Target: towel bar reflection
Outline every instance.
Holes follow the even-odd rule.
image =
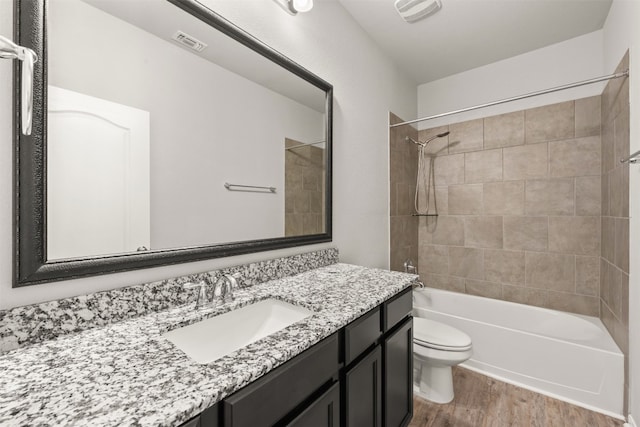
[[[625,163],[627,162],[631,164],[636,164],[634,163],[640,162],[640,150],[625,158],[621,158],[620,161],[621,163]]]
[[[224,186],[227,190],[232,191],[244,191],[261,190],[265,190],[271,193],[276,193],[276,188],[274,187],[262,186],[244,185],[225,183]]]
[[[33,98],[33,71],[34,65],[37,61],[37,56],[33,50],[17,45],[6,37],[0,36],[0,58],[9,59],[16,59],[22,61],[21,70],[21,130],[24,135],[30,135],[32,130]]]

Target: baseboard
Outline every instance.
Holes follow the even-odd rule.
[[[638,427],[638,426],[635,421],[632,415],[629,415],[628,418],[627,423],[625,423],[624,427]]]

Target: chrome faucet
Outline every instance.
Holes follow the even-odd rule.
[[[195,306],[195,309],[199,309],[209,307],[214,307],[221,303],[230,302],[234,300],[233,291],[240,287],[237,280],[240,276],[239,272],[232,275],[222,275],[213,285],[213,295],[211,299],[208,298],[207,291],[208,283],[204,280],[197,283],[185,283],[183,286],[184,289],[198,289],[198,293]]]
[[[194,283],[191,282],[183,284],[183,289],[198,289],[198,292],[195,305],[195,309],[199,309],[205,307],[210,306],[211,302],[207,300],[207,296],[206,292],[207,284],[205,281],[200,281],[202,282]]]
[[[239,287],[237,282],[237,278],[239,278],[239,273],[232,275],[223,275],[215,282],[213,290],[213,299],[212,303],[216,306],[216,300],[218,299],[224,303],[230,302],[234,300],[233,291]]]

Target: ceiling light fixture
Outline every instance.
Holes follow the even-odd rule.
[[[394,4],[397,11],[402,18],[407,22],[412,23],[438,12],[442,8],[442,4],[440,0],[396,0]]]
[[[278,4],[286,11],[290,14],[295,16],[299,12],[306,12],[310,11],[313,7],[313,0],[273,0]]]

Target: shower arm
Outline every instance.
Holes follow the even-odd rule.
[[[16,59],[22,61],[21,72],[21,130],[24,135],[30,135],[32,130],[33,94],[33,68],[38,58],[34,51],[30,49],[16,44],[7,38],[0,35],[0,58],[7,59]]]
[[[404,139],[408,142],[413,142],[414,144],[422,146],[424,148],[428,144],[435,139],[443,137],[449,135],[449,131],[443,133],[435,135],[424,142],[417,140],[414,139],[408,136]]]

